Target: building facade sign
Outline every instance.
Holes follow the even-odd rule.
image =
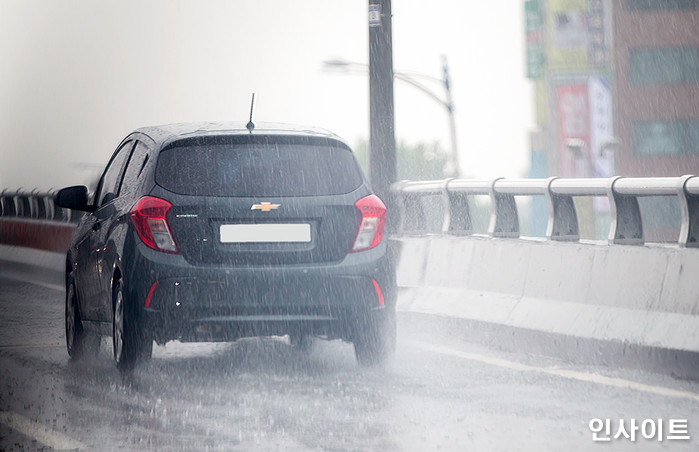
[[[590,150],[589,97],[587,84],[572,84],[570,85],[562,85],[557,87],[557,110],[559,137],[558,170],[558,177],[590,177]],[[583,142],[582,150],[576,151],[571,148],[570,142]]]
[[[548,59],[549,69],[556,71],[588,71],[605,66],[608,62],[608,55],[605,31],[605,23],[604,2],[600,0],[548,0],[548,9],[547,13],[548,21],[547,33]]]
[[[544,75],[544,70],[545,60],[543,42],[543,34],[539,0],[527,0],[525,3],[525,20],[526,42],[526,69],[527,77],[531,79],[541,79]]]

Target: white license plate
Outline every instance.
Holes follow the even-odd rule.
[[[307,243],[311,241],[311,231],[310,224],[305,224],[294,223],[290,224],[244,224],[220,225],[220,239],[222,243],[275,243],[302,242]]]

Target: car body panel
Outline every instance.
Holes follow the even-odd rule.
[[[358,186],[346,193],[314,196],[197,196],[172,192],[158,184],[155,175],[159,153],[172,144],[185,139],[223,135],[244,136],[251,133],[239,124],[215,123],[195,123],[142,128],[130,135],[117,147],[106,172],[119,151],[127,152],[113,199],[104,196],[105,179],[115,180],[115,173],[102,176],[93,200],[93,212],[85,214],[75,231],[67,258],[78,291],[81,314],[86,326],[105,335],[113,319],[112,292],[117,278],[123,288],[124,300],[138,317],[140,327],[160,342],[171,340],[233,340],[247,335],[303,333],[352,340],[358,328],[382,311],[395,309],[395,277],[386,239],[370,250],[350,252],[363,215],[354,204],[372,193],[363,175]],[[167,223],[178,250],[175,254],[152,249],[141,241],[129,213],[142,196],[152,196],[173,204],[167,212]],[[310,224],[310,241],[282,243],[222,243],[220,233],[222,225]],[[346,143],[333,134],[318,129],[273,125],[256,127],[252,133],[272,140],[301,139],[323,140],[348,149]],[[276,204],[276,209],[254,209],[263,203]]]

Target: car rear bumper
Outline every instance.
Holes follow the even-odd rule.
[[[384,312],[395,308],[395,278],[392,263],[385,243],[373,249],[358,253],[349,254],[340,262],[308,265],[208,267],[190,265],[181,255],[168,255],[139,246],[131,280],[129,298],[140,306],[142,326],[161,342],[174,339],[186,341],[218,341],[233,340],[241,337],[292,334],[311,334],[350,340],[358,328]]]

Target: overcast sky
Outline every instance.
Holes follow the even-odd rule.
[[[325,127],[345,138],[351,145],[368,136],[368,80],[364,74],[347,75],[323,69],[322,61],[332,58],[368,63],[368,2],[361,0],[152,1],[40,0],[0,0],[0,187],[50,188],[86,182],[92,168],[103,166],[120,140],[132,130],[142,126],[195,120],[247,120],[251,92],[256,92],[255,120],[305,124]],[[528,168],[527,132],[533,125],[533,86],[524,78],[522,5],[521,1],[478,2],[454,0],[393,0],[394,68],[398,71],[415,71],[441,78],[441,55],[447,56],[451,71],[462,172],[472,177],[523,176]],[[395,90],[396,137],[411,143],[439,140],[446,149],[450,146],[446,110],[414,88],[396,81]],[[432,86],[441,96],[442,86]]]

